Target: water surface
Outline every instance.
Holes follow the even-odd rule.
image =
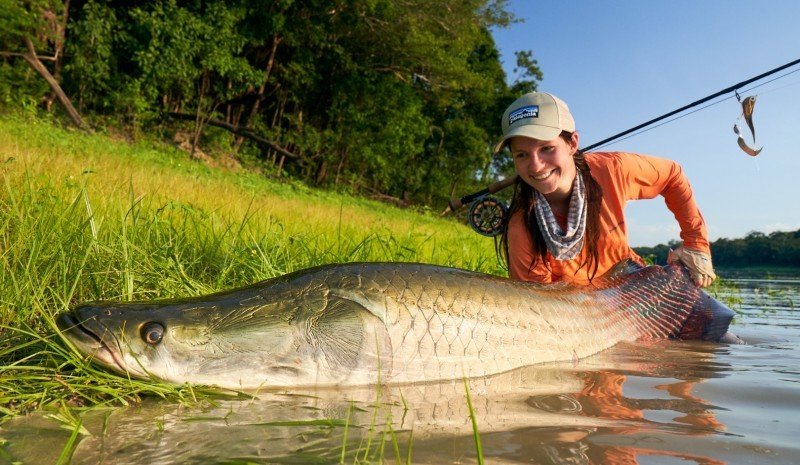
[[[748,345],[720,345],[700,342],[662,341],[621,345],[579,362],[530,367],[468,383],[485,462],[504,464],[749,464],[800,464],[800,310],[800,279],[793,277],[756,278],[740,276],[733,279],[739,290],[720,297],[737,299],[738,315],[732,329],[747,341]],[[88,433],[81,436],[72,456],[72,464],[191,464],[407,462],[424,464],[477,463],[476,446],[463,381],[433,385],[362,389],[259,393],[257,400],[227,400],[190,408],[151,400],[132,407],[90,411],[81,418]],[[0,429],[0,463],[56,463],[70,433],[42,412],[5,423]]]

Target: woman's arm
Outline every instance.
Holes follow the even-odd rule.
[[[668,262],[682,262],[689,271],[696,285],[703,287],[710,285],[716,277],[712,265],[706,225],[697,205],[689,182],[679,164],[671,160],[635,154],[626,154],[622,163],[628,198],[632,200],[652,198],[660,195],[664,197],[667,206],[678,222],[681,230],[680,236],[684,245],[671,253]]]
[[[671,160],[636,154],[626,154],[624,161],[621,165],[626,183],[626,190],[629,200],[650,199],[660,195],[664,197],[667,206],[679,224],[681,231],[680,236],[685,247],[706,253],[710,253],[710,249],[705,222],[694,198],[690,184],[679,164]]]

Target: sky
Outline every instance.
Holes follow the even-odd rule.
[[[493,32],[510,83],[514,80],[515,50],[531,50],[544,76],[538,90],[552,93],[568,103],[584,147],[731,86],[800,58],[800,0],[743,1],[739,0],[509,0],[509,9],[522,21]],[[733,127],[741,114],[741,107],[732,93],[703,104],[717,103],[659,127],[598,149],[641,153],[675,160],[683,166],[707,225],[710,239],[743,237],[752,231],[766,232],[800,230],[800,64],[740,89],[741,96],[756,95],[754,118],[757,146],[763,146],[762,153],[752,158],[739,149]],[[631,246],[651,246],[680,238],[677,222],[661,198],[629,202],[625,210]],[[754,145],[745,124],[738,120],[749,144]],[[772,82],[766,81],[793,72]]]

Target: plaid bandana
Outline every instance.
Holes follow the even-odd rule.
[[[556,219],[551,208],[544,195],[534,190],[536,200],[534,204],[536,219],[545,241],[548,250],[557,260],[571,260],[578,256],[582,249],[584,235],[586,227],[587,205],[585,201],[585,188],[580,171],[578,170],[573,186],[569,207],[567,226],[567,230],[563,232]]]

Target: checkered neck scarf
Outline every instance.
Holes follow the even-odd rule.
[[[578,171],[574,182],[570,200],[566,232],[562,231],[548,202],[542,194],[534,190],[536,199],[534,206],[537,223],[545,241],[548,250],[557,260],[567,260],[574,259],[581,252],[583,245],[583,240],[586,227],[587,207],[585,188],[580,171]]]

